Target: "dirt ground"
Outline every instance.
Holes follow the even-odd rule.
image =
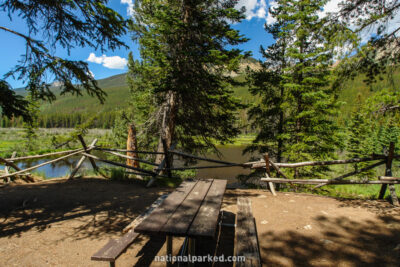
[[[0,189],[0,266],[108,266],[107,262],[90,261],[90,257],[110,239],[121,236],[121,230],[150,205],[158,196],[172,190],[164,188],[145,189],[142,185],[125,183],[93,178],[67,181],[61,179],[43,183],[7,186]],[[400,266],[400,210],[383,201],[353,200],[342,200],[305,194],[281,193],[274,197],[268,191],[259,190],[227,189],[223,205],[225,223],[234,223],[236,208],[236,197],[241,196],[250,197],[256,222],[263,266]],[[165,255],[166,247],[163,239],[140,236],[118,259],[115,266],[165,266],[165,263],[153,262],[155,255]],[[196,254],[233,255],[234,227],[223,227],[218,233],[219,238],[215,240],[197,240],[196,247]],[[174,239],[174,253],[178,254],[183,242],[182,238]],[[232,263],[220,263],[213,266],[232,266]]]

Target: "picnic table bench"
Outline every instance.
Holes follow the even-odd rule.
[[[172,237],[188,237],[188,251],[189,255],[195,255],[195,242],[196,238],[214,238],[216,233],[219,217],[220,209],[227,182],[226,180],[207,179],[207,180],[190,181],[182,183],[173,193],[140,224],[135,228],[135,232],[150,235],[167,236],[167,255],[172,255]],[[172,264],[167,261],[167,265]]]
[[[162,236],[166,236],[167,244],[167,255],[172,255],[172,237],[188,237],[189,255],[194,255],[195,243],[196,238],[214,238],[216,233],[219,217],[220,209],[227,182],[226,180],[206,179],[208,180],[185,181],[174,191],[160,203],[152,204],[153,208],[142,216],[138,225],[135,224],[126,234],[119,239],[109,241],[105,246],[92,256],[92,260],[110,261],[110,266],[115,266],[115,261],[120,254],[134,241],[139,234]],[[167,262],[167,266],[173,263]]]
[[[237,199],[236,229],[235,232],[235,249],[237,258],[240,257],[245,257],[245,261],[237,261],[235,264],[236,267],[243,266],[249,267],[252,266],[257,267],[261,267],[261,262],[257,232],[255,220],[252,213],[251,202],[251,198],[243,198],[241,197]]]

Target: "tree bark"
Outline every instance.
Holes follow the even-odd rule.
[[[129,151],[137,151],[138,149],[137,143],[136,128],[134,124],[132,122],[128,127],[127,147],[127,156],[136,158],[140,158],[139,157],[138,153]],[[139,161],[138,161],[131,159],[127,159],[126,164],[126,165],[131,166],[137,168],[139,168]]]
[[[169,91],[166,96],[166,104],[164,108],[159,140],[158,145],[157,152],[164,153],[164,145],[162,140],[165,139],[165,148],[168,149],[170,148],[174,138],[176,121],[175,122],[177,105],[176,104],[176,93],[172,91]],[[164,154],[157,154],[155,163],[160,164],[164,158]],[[172,160],[171,162],[171,168],[172,166]]]

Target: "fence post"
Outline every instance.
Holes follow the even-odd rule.
[[[80,135],[78,135],[78,137],[84,149],[87,154],[90,154],[90,151],[87,146],[82,136]],[[98,168],[94,160],[95,159],[89,158],[90,161],[92,166],[96,172],[97,170],[98,172]],[[95,141],[94,142],[95,144]]]
[[[167,144],[165,139],[162,139],[163,148],[164,152],[165,161],[167,170],[167,174],[170,179],[172,177],[171,168],[170,154],[169,153]]]
[[[385,176],[391,177],[392,175],[392,164],[394,156],[395,149],[395,145],[394,142],[390,142],[389,150],[386,162]],[[396,194],[394,185],[389,183],[389,187],[393,205],[398,206],[399,206],[399,202]],[[387,188],[387,184],[383,184],[381,187],[379,195],[379,199],[383,199]]]
[[[269,155],[270,154],[266,153],[265,152],[264,157],[266,168],[266,174],[267,178],[271,178],[270,170],[270,166]],[[273,183],[272,182],[268,182],[269,187],[271,192],[275,197],[276,195],[275,188]]]

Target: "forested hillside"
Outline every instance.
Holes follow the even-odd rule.
[[[98,80],[99,87],[103,89],[107,94],[106,100],[104,104],[99,103],[98,99],[91,97],[85,93],[81,96],[63,95],[60,97],[58,87],[52,87],[52,90],[57,94],[57,99],[51,103],[45,102],[41,104],[39,120],[39,126],[45,128],[72,128],[92,117],[97,116],[91,128],[111,128],[117,112],[128,105],[129,95],[129,90],[126,78],[126,74],[121,74]],[[345,126],[351,114],[357,108],[356,99],[359,97],[362,103],[379,91],[393,86],[386,75],[383,79],[371,84],[364,83],[365,75],[359,75],[352,79],[345,81],[340,92],[339,99],[342,103],[340,109],[339,124]],[[247,85],[237,85],[234,89],[234,95],[241,99],[242,103],[249,105],[258,101],[256,97],[252,96],[249,91]],[[242,63],[241,74],[234,77],[237,82],[245,82],[245,70],[248,65],[251,68],[257,68],[258,64],[255,59],[251,58]],[[21,117],[10,121],[6,118],[1,118],[0,127],[22,127],[23,123]],[[251,132],[250,128],[245,126],[248,124],[246,110],[242,110],[239,115],[244,132]],[[400,84],[400,69],[398,68],[391,74],[394,84]],[[15,91],[21,95],[25,95],[25,90],[21,88]]]

